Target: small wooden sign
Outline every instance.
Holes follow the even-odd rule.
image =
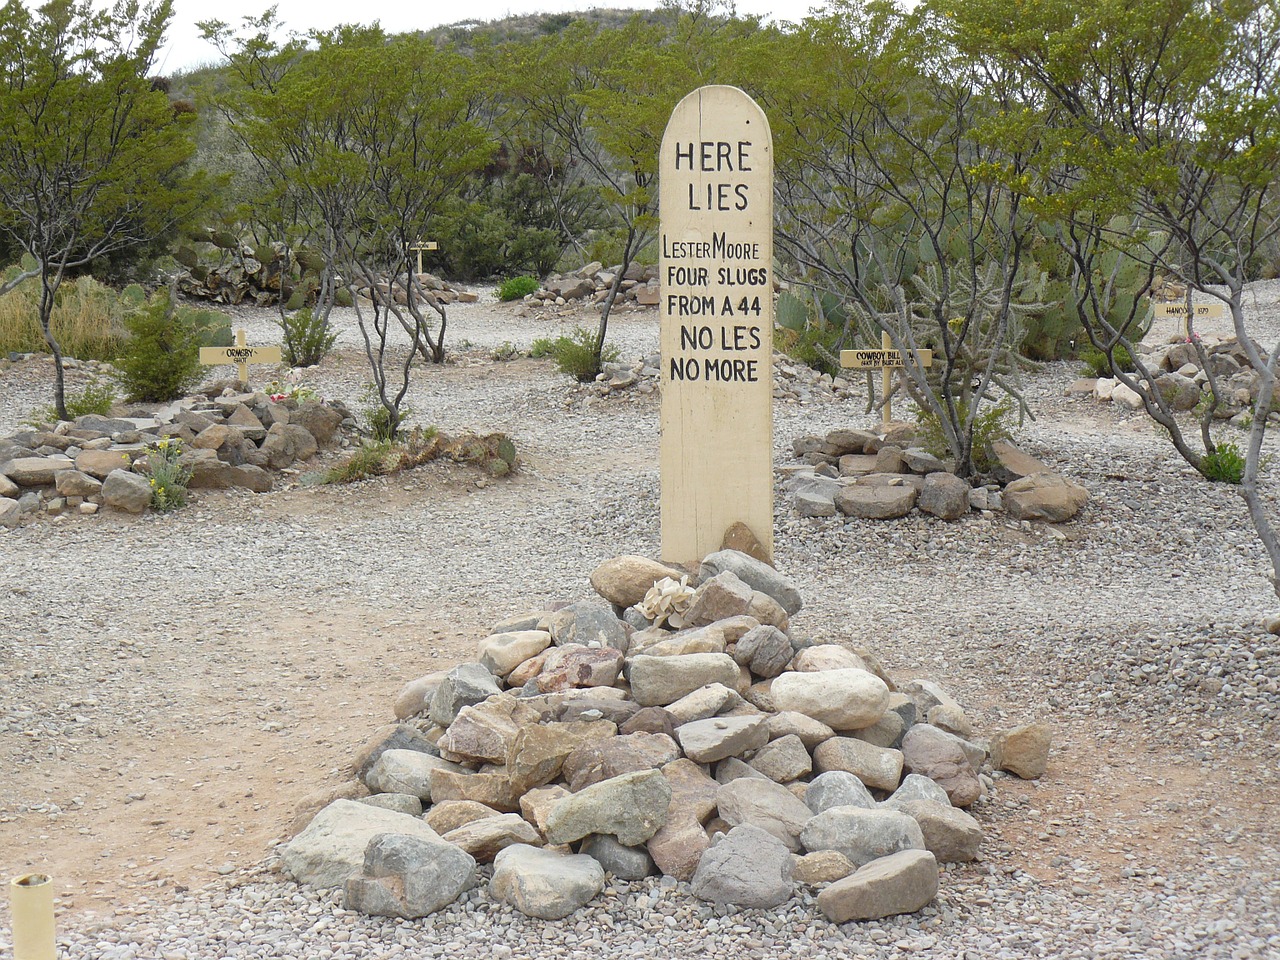
[[[840,356],[840,364],[842,368],[853,369],[877,368],[882,370],[882,419],[886,424],[892,421],[892,407],[890,398],[891,382],[891,370],[906,366],[903,353],[892,348],[892,342],[888,332],[881,331],[881,349],[849,350],[842,350]],[[924,367],[931,367],[933,354],[930,349],[912,351],[913,364]]]
[[[661,466],[661,556],[669,562],[689,564],[720,548],[725,532],[738,521],[746,525],[772,557],[773,537],[772,397],[773,265],[773,151],[768,119],[749,95],[734,87],[713,84],[693,91],[675,107],[665,132],[660,153],[660,337],[662,353]]]
[[[1219,303],[1196,303],[1192,304],[1195,319],[1224,319],[1227,315],[1227,309],[1225,304]],[[1188,313],[1185,301],[1177,302],[1159,303],[1155,305],[1155,315],[1160,318],[1169,319],[1180,319],[1188,317]]]
[[[847,369],[884,368],[901,368],[905,365],[900,351],[889,349],[872,349],[868,350],[842,350],[840,354],[840,366]],[[932,350],[918,350],[913,353],[914,362],[918,365],[927,367],[932,365]]]
[[[258,347],[248,346],[246,342],[246,331],[242,328],[237,331],[235,344],[229,348],[201,347],[199,353],[199,362],[204,365],[235,364],[238,369],[238,379],[241,383],[248,384],[248,367],[250,363],[279,364],[282,360],[282,352],[280,346]]]

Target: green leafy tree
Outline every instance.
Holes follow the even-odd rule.
[[[1179,454],[1206,476],[1216,475],[1217,449],[1209,428],[1221,391],[1192,323],[1186,333],[1210,379],[1210,398],[1199,421],[1200,449],[1184,432],[1133,343],[1142,333],[1132,311],[1118,323],[1109,317],[1108,271],[1096,269],[1100,259],[1121,257],[1144,269],[1148,287],[1158,273],[1186,284],[1188,307],[1195,292],[1225,305],[1258,387],[1240,487],[1252,522],[1272,561],[1274,586],[1280,596],[1280,540],[1257,482],[1264,436],[1275,393],[1280,344],[1266,351],[1250,337],[1245,315],[1246,287],[1260,258],[1280,237],[1280,4],[1275,0],[1230,0],[1218,3],[1166,0],[1121,3],[1116,0],[1054,0],[1020,7],[1018,17],[993,0],[940,4],[954,25],[958,41],[979,56],[1019,75],[1029,88],[1023,105],[992,122],[992,135],[1019,141],[1034,153],[1030,171],[1016,185],[1039,216],[1056,224],[1060,241],[1075,263],[1075,305],[1095,347],[1106,353],[1115,376],[1142,396],[1146,411],[1167,429]],[[1114,359],[1121,348],[1133,356],[1135,374]]]
[[[0,291],[33,279],[40,284],[39,312],[43,335],[56,362],[55,407],[59,417],[67,417],[62,351],[49,326],[59,288],[67,276],[120,249],[140,246],[192,217],[208,199],[207,180],[186,168],[193,151],[188,114],[175,113],[163,91],[155,89],[147,78],[173,8],[168,0],[141,7],[137,2],[120,2],[105,11],[75,0],[54,0],[33,12],[18,0],[10,0],[0,11],[0,235],[32,257],[35,265],[4,284]]]
[[[760,96],[770,108],[778,158],[776,177],[779,245],[796,266],[825,316],[845,318],[829,354],[861,340],[878,348],[882,330],[898,351],[933,350],[933,366],[908,363],[903,370],[907,389],[938,429],[962,476],[974,471],[975,444],[988,396],[1021,398],[1017,381],[1023,317],[1038,309],[1039,275],[1023,260],[1032,225],[1017,193],[986,173],[989,168],[1019,170],[1025,157],[978,140],[974,126],[1013,94],[1006,82],[954,47],[926,9],[907,13],[888,2],[836,3],[828,13],[807,20],[795,33],[763,36],[755,60],[771,65],[761,79]]]

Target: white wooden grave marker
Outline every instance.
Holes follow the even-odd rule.
[[[882,372],[882,419],[886,424],[892,421],[891,393],[891,370],[904,367],[905,363],[901,352],[893,349],[891,338],[887,332],[881,331],[881,349],[853,350],[842,350],[840,354],[840,364],[842,368],[851,369],[879,368]],[[925,367],[932,366],[932,351],[927,349],[911,351],[916,364]]]
[[[768,121],[760,107],[741,89],[716,84],[693,91],[677,105],[666,128],[660,153],[660,303],[662,366],[661,444],[661,555],[668,562],[688,563],[719,549],[725,532],[737,521],[747,525],[771,557],[773,545],[772,386],[773,276],[773,149]]]
[[[278,364],[283,360],[280,346],[252,347],[247,345],[245,329],[237,329],[235,345],[226,348],[210,347],[201,347],[199,353],[199,362],[204,365],[236,364],[238,371],[238,381],[248,385],[248,367],[250,363]]]

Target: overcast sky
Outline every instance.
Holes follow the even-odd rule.
[[[581,0],[466,0],[462,2],[442,2],[438,0],[366,0],[354,3],[344,0],[277,0],[278,16],[288,28],[302,32],[315,28],[329,28],[343,23],[379,21],[388,32],[396,33],[454,23],[467,19],[486,21],[519,14],[550,13],[597,8],[654,8],[661,5],[659,0],[621,0],[617,2],[585,2]],[[258,15],[271,5],[271,0],[221,0],[213,5],[205,0],[175,0],[175,16],[167,34],[168,42],[157,68],[159,73],[170,73],[218,60],[217,50],[200,38],[195,22],[214,18],[236,26],[244,15]],[[768,16],[777,20],[798,21],[813,7],[822,5],[820,0],[736,0],[738,13]]]

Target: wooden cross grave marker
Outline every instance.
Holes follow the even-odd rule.
[[[423,271],[422,255],[424,251],[435,251],[439,248],[437,242],[433,241],[424,241],[420,240],[407,249],[417,252],[417,273],[422,275]]]
[[[202,347],[199,352],[200,364],[212,366],[227,364],[237,365],[239,382],[248,385],[248,367],[251,362],[256,363],[278,364],[283,360],[280,346],[258,347],[248,346],[246,342],[246,331],[241,327],[236,334],[236,343],[232,346],[223,348],[213,347]]]
[[[846,369],[856,369],[879,368],[882,372],[882,419],[886,424],[892,421],[891,394],[891,370],[905,366],[902,352],[893,349],[891,338],[887,332],[881,331],[881,349],[853,350],[842,350],[840,354],[840,366]],[[931,350],[924,349],[911,352],[917,364],[924,367],[931,367],[933,354]]]

